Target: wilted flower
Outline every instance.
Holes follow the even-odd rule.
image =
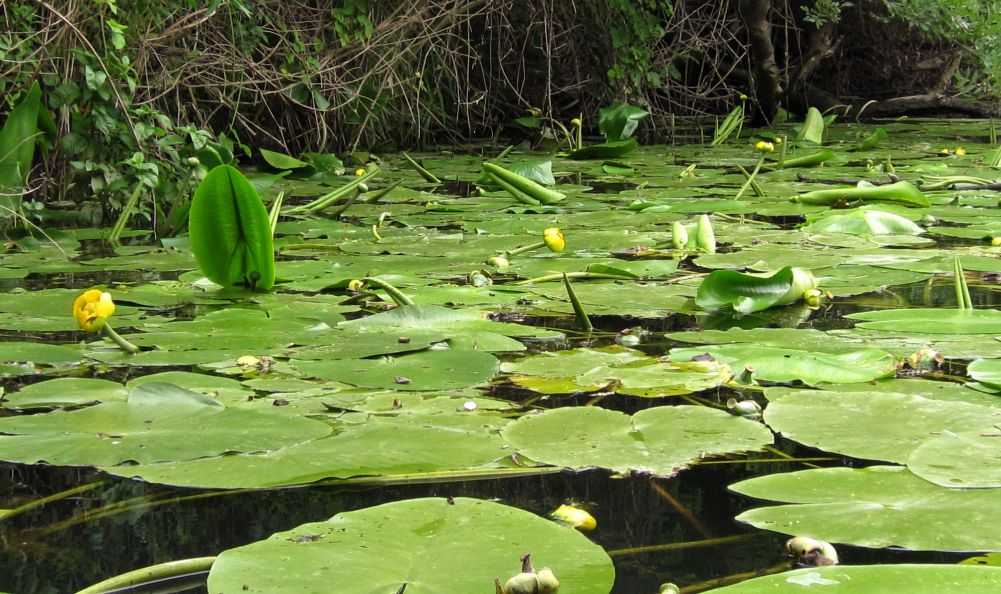
[[[81,328],[87,331],[96,332],[103,328],[107,320],[115,312],[115,306],[110,293],[94,289],[85,292],[75,299],[73,306],[73,314]]]
[[[563,235],[559,228],[553,227],[544,230],[543,237],[543,241],[550,251],[555,252],[562,252],[565,248],[565,240]]]

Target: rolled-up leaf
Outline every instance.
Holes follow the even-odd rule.
[[[836,156],[832,150],[824,149],[811,154],[793,158],[786,158],[780,165],[781,168],[812,167],[820,164]]]
[[[548,204],[565,199],[565,194],[545,187],[535,182],[492,163],[486,162],[482,165],[486,172],[493,176],[499,185],[507,190],[509,186],[515,188],[519,191],[542,204]]]
[[[878,186],[853,187],[816,190],[792,197],[791,201],[805,204],[822,205],[832,205],[841,201],[850,202],[856,201],[867,202],[892,202],[911,207],[926,207],[930,206],[928,199],[916,186],[906,181],[899,181],[894,183]]]
[[[768,277],[751,275],[729,270],[718,270],[709,274],[699,286],[695,302],[701,309],[716,310],[730,307],[737,313],[750,313],[763,310],[771,307],[791,304],[803,298],[806,291],[818,287],[815,278],[809,270],[787,266]]]
[[[212,169],[199,185],[192,201],[189,218],[190,245],[200,268],[208,279],[223,286],[245,285],[254,289],[269,290],[274,285],[275,277],[274,251],[269,214],[257,192],[243,174],[231,166],[223,165]]]

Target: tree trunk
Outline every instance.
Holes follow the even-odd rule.
[[[771,37],[771,24],[768,17],[771,9],[771,0],[740,0],[739,7],[741,18],[748,32],[752,69],[752,92],[756,102],[758,115],[769,121],[777,111],[779,98],[782,92],[780,80],[780,73],[775,57],[775,50]]]

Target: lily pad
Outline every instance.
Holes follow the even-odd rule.
[[[786,266],[770,276],[764,277],[745,274],[729,270],[719,270],[711,272],[700,284],[696,298],[696,305],[704,309],[714,310],[729,307],[740,313],[750,313],[763,310],[773,306],[787,305],[802,299],[805,291],[816,288],[817,284],[811,272],[805,269]]]
[[[763,415],[767,424],[785,437],[809,446],[858,458],[906,463],[914,450],[926,440],[943,431],[960,431],[979,428],[987,430],[1001,421],[1001,409],[960,402],[933,400],[910,394],[800,390],[768,393],[770,401]]]
[[[127,391],[121,384],[109,380],[93,378],[57,378],[28,385],[16,392],[4,395],[2,401],[5,408],[22,410],[40,408],[60,408],[126,399]]]
[[[948,334],[1001,334],[1001,310],[990,309],[984,310],[967,310],[934,308],[915,308],[911,309],[878,310],[851,314],[845,317],[862,321],[856,327],[884,331],[901,331],[909,333]]]
[[[337,592],[341,594],[370,594],[374,592],[421,594],[492,591],[494,577],[502,582],[520,570],[520,556],[530,552],[537,567],[551,567],[564,590],[578,594],[609,594],[615,575],[610,557],[580,533],[530,513],[494,502],[459,497],[412,499],[339,514],[324,522],[310,523],[245,546],[223,552],[214,563],[207,582],[210,592]]]
[[[925,230],[908,219],[896,214],[879,210],[866,208],[859,208],[847,213],[831,215],[815,221],[802,229],[812,232],[845,233],[856,235],[921,235]]]
[[[891,376],[896,372],[897,360],[887,352],[877,349],[859,349],[830,353],[739,344],[673,349],[669,353],[672,361],[687,361],[699,355],[707,354],[739,371],[749,364],[755,368],[754,378],[775,382],[788,382],[798,380],[811,385],[823,382],[832,383],[859,383]]]
[[[428,350],[400,356],[387,356],[374,359],[290,360],[291,365],[302,373],[312,377],[340,382],[360,387],[412,391],[422,391],[463,388],[485,384],[498,372],[499,363],[492,354],[473,350],[445,349],[441,350]]]
[[[982,551],[1001,550],[1001,537],[996,528],[1001,519],[1001,489],[945,489],[921,479],[901,466],[873,466],[864,469],[835,468],[815,469],[757,477],[731,485],[730,490],[755,498],[783,502],[783,505],[752,509],[739,515],[736,520],[764,529],[795,535],[804,534],[833,543],[842,543],[872,548],[897,547],[915,550],[948,551]]]
[[[1001,434],[996,425],[993,430],[953,433],[947,431],[927,439],[912,451],[907,461],[908,468],[917,476],[941,486],[952,488],[994,488],[1001,487]]]
[[[0,459],[29,464],[44,462],[51,464],[73,466],[110,466],[126,462],[153,462],[169,460],[185,460],[237,451],[252,451],[270,449],[318,438],[330,433],[329,425],[276,409],[266,412],[228,408],[208,397],[163,382],[153,382],[134,388],[126,401],[111,401],[82,409],[0,419],[0,432],[9,436],[0,438]]]
[[[773,442],[773,435],[760,424],[711,408],[695,406],[662,406],[641,411],[632,416],[598,407],[581,407],[552,409],[536,415],[526,415],[504,428],[502,438],[522,454],[536,461],[577,470],[600,467],[623,473],[634,472],[669,477],[707,456],[756,450]]]

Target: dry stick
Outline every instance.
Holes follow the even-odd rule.
[[[649,484],[653,490],[673,508],[694,528],[707,539],[714,539],[716,538],[706,526],[680,502],[665,489],[655,482],[655,479],[651,479]]]
[[[35,0],[41,5],[52,13],[57,18],[63,22],[75,33],[78,38],[89,50],[97,61],[100,67],[111,82],[115,80],[98,52],[82,32],[65,16],[49,3],[42,0]],[[142,144],[139,138],[133,121],[129,113],[128,108],[115,84],[110,84],[113,91],[120,109],[126,120],[137,149],[142,150]]]

